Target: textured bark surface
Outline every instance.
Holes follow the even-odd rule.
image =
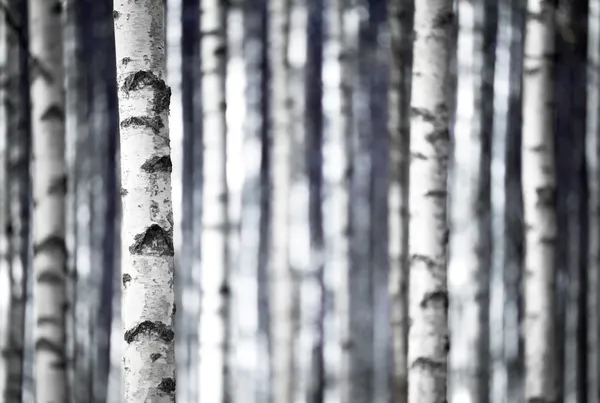
[[[450,187],[453,197],[450,214],[450,244],[448,264],[448,283],[450,304],[449,325],[451,329],[449,363],[449,400],[453,402],[487,402],[489,398],[488,369],[489,347],[488,343],[489,327],[490,231],[489,225],[490,207],[490,143],[488,134],[492,129],[493,88],[490,83],[493,79],[493,54],[489,54],[494,42],[489,33],[495,33],[495,9],[488,6],[491,2],[458,1],[458,72],[456,118],[454,129],[454,154]]]
[[[525,316],[525,396],[528,402],[540,401],[554,402],[556,398],[556,351],[554,317],[555,251],[557,236],[557,223],[555,207],[556,187],[553,135],[555,98],[554,91],[554,6],[549,2],[541,0],[528,0],[527,11],[523,80],[522,179],[525,229],[525,276],[524,280]]]
[[[201,282],[202,292],[200,324],[199,377],[200,401],[225,403],[230,401],[231,385],[229,362],[231,333],[230,326],[231,297],[230,280],[230,260],[228,244],[228,237],[230,225],[228,210],[230,196],[227,185],[226,170],[227,144],[226,103],[227,37],[227,9],[224,2],[217,0],[201,2],[201,41],[202,91],[204,146],[202,233],[201,245],[202,251],[202,275]]]
[[[452,1],[446,0],[415,2],[414,29],[416,37],[414,42],[411,105],[410,169],[409,224],[410,277],[409,302],[409,316],[410,320],[408,361],[409,371],[409,403],[443,402],[446,398],[447,356],[449,347],[447,315],[448,303],[446,268],[446,248],[448,234],[446,220],[446,182],[449,151],[450,100],[451,78],[449,69],[451,55],[454,50],[454,15]]]
[[[171,93],[165,82],[165,52],[164,5],[162,0],[150,0],[130,2],[124,0],[116,2],[114,12],[118,92],[119,102],[122,199],[123,211],[122,253],[123,313],[125,346],[124,351],[124,403],[153,401],[166,403],[175,401],[174,318],[175,310],[173,285],[174,281],[173,218],[171,188],[171,164],[168,128],[168,113]]]
[[[588,203],[588,231],[587,284],[588,289],[587,298],[587,386],[587,403],[600,403],[600,314],[598,308],[600,304],[600,294],[598,290],[600,286],[600,250],[597,246],[600,242],[600,0],[589,0],[588,27],[588,70],[587,103],[586,154],[589,198]]]
[[[391,300],[391,318],[393,355],[392,378],[392,401],[396,403],[406,403],[408,398],[408,367],[407,363],[408,341],[408,278],[409,274],[408,233],[409,226],[408,205],[409,192],[408,175],[410,128],[410,78],[412,63],[412,33],[414,2],[410,0],[388,1],[388,7],[392,54],[390,68],[388,129],[390,137],[390,178],[388,194],[389,235],[388,242],[389,276],[389,289]]]
[[[4,167],[6,176],[4,183],[6,187],[6,205],[2,206],[5,218],[3,230],[7,244],[6,257],[9,292],[7,333],[5,337],[6,344],[3,350],[3,359],[6,364],[6,372],[4,378],[6,388],[2,391],[3,401],[10,403],[20,403],[23,395],[25,332],[25,314],[27,295],[27,286],[31,264],[29,255],[30,227],[30,209],[29,200],[31,192],[30,173],[29,169],[31,157],[31,133],[29,129],[29,111],[27,50],[23,46],[16,31],[8,26],[2,38],[5,42],[6,50],[6,78],[2,103],[5,124],[6,158]],[[23,2],[11,1],[8,5],[8,11],[15,22],[22,26],[27,17],[27,8]]]
[[[291,166],[290,161],[292,154],[292,131],[288,85],[290,80],[288,52],[291,4],[291,0],[274,0],[269,3],[269,19],[268,23],[269,39],[270,94],[271,98],[270,124],[272,145],[271,164],[272,208],[271,250],[269,266],[270,301],[271,398],[274,403],[288,403],[293,401],[295,385],[294,339],[295,335],[293,293],[293,281],[290,263],[290,247],[289,242],[290,216]]]
[[[63,76],[62,29],[62,5],[58,0],[52,2],[33,0],[30,3],[30,53],[38,59],[40,65],[30,71],[33,132],[33,209],[34,233],[33,245],[35,282],[33,292],[35,296],[34,318],[36,325],[34,331],[35,353],[36,402],[50,402],[67,401],[65,314],[66,295],[65,282],[66,272],[65,213],[66,174]]]

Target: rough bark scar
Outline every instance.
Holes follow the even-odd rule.
[[[158,114],[159,114],[168,109],[170,104],[171,90],[166,84],[165,81],[148,71],[141,70],[130,74],[125,78],[121,89],[127,94],[132,91],[141,89],[148,86],[152,87],[154,90],[154,94],[153,111]]]
[[[66,193],[67,189],[67,175],[63,175],[58,178],[54,179],[50,184],[48,191],[48,194],[59,194],[63,195]]]
[[[542,187],[536,188],[536,193],[538,197],[538,206],[549,206],[551,207],[555,205],[556,199],[555,188],[550,186]]]
[[[42,350],[51,352],[63,358],[65,353],[64,348],[60,345],[46,338],[41,338],[35,341],[35,350],[38,351]]]
[[[448,12],[441,14],[437,15],[433,20],[433,27],[436,28],[445,28],[448,26],[453,24],[454,20],[454,12],[452,11],[448,11]]]
[[[116,19],[119,17],[119,12],[115,10],[113,10],[113,18]]]
[[[157,224],[151,224],[143,233],[135,235],[133,244],[129,248],[130,253],[134,255],[159,256],[174,256],[174,250],[171,235],[168,233]]]
[[[164,392],[169,394],[175,392],[176,388],[176,383],[174,379],[172,378],[163,378],[157,387],[160,391]]]
[[[150,353],[150,358],[152,362],[154,362],[159,359],[162,355],[159,353],[152,353],[151,355]]]
[[[161,322],[144,321],[139,324],[135,326],[131,329],[126,331],[124,337],[125,341],[129,344],[136,340],[139,335],[153,335],[157,336],[167,343],[173,341],[174,337],[174,331],[168,326]]]
[[[412,363],[411,368],[418,368],[422,369],[426,371],[435,372],[445,372],[446,364],[443,362],[439,361],[426,357],[419,357]]]
[[[420,303],[420,308],[427,308],[431,303],[440,302],[442,303],[444,308],[447,309],[448,307],[448,292],[440,290],[436,290],[436,291],[425,293]]]
[[[127,286],[125,285],[130,282],[132,278],[131,277],[129,274],[125,273],[124,275],[123,273],[122,280],[123,286]]]
[[[57,236],[50,236],[35,244],[34,245],[33,250],[34,256],[43,253],[47,252],[51,253],[56,252],[66,255],[67,250],[64,238]]]
[[[169,156],[153,156],[145,162],[140,168],[145,171],[150,173],[157,172],[172,172],[172,164],[171,160]]]
[[[40,273],[38,273],[36,277],[36,281],[39,283],[43,283],[53,285],[59,285],[63,284],[64,279],[62,275],[53,271],[45,270]]]
[[[64,120],[64,109],[59,106],[60,105],[53,104],[47,108],[42,115],[41,114],[40,120],[45,121],[49,120],[56,119],[61,121]]]
[[[158,134],[164,126],[163,120],[158,116],[153,117],[143,116],[136,116],[124,119],[120,124],[120,128],[135,127],[146,127],[151,128],[154,134]]]

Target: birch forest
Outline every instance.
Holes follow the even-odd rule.
[[[545,403],[600,403],[600,0],[0,0],[0,403]]]

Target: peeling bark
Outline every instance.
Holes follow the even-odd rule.
[[[119,117],[121,121],[121,181],[127,192],[122,198],[123,208],[122,244],[123,252],[123,274],[129,274],[131,279],[123,289],[124,359],[124,401],[128,403],[152,401],[161,402],[175,402],[174,297],[173,219],[170,164],[166,163],[170,157],[168,118],[170,91],[165,82],[165,53],[164,4],[162,0],[149,0],[130,2],[123,0],[114,5],[120,17],[115,19],[116,60],[131,59],[127,64],[117,63],[117,79],[119,90]],[[156,134],[152,128],[137,125],[123,127],[122,122],[133,117],[144,117],[161,120],[165,126]]]

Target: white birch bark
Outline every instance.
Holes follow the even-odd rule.
[[[590,0],[588,14],[588,36],[587,111],[586,156],[588,175],[588,224],[588,228],[587,287],[587,397],[589,403],[600,403],[600,314],[597,309],[600,304],[600,295],[598,291],[600,284],[600,250],[597,246],[600,242],[600,0]]]
[[[489,210],[489,171],[486,134],[492,129],[488,126],[491,102],[484,86],[490,65],[486,64],[486,30],[492,16],[487,14],[486,3],[458,0],[458,20],[459,24],[457,52],[458,72],[456,118],[454,129],[454,154],[450,184],[453,200],[450,212],[450,239],[448,263],[448,284],[449,298],[452,302],[449,312],[450,346],[448,375],[449,401],[457,403],[484,402],[488,400],[487,366],[488,324],[489,251],[487,225]]]
[[[66,288],[65,204],[66,180],[63,74],[62,32],[61,17],[63,5],[58,1],[49,2],[38,0],[30,0],[30,53],[36,57],[43,69],[32,69],[31,76],[32,124],[33,134],[33,216],[34,226],[33,233],[35,281],[33,291],[35,303],[34,307],[35,373],[35,387],[36,403],[67,401],[65,318]]]
[[[244,401],[250,403],[266,401],[267,396],[261,386],[268,375],[261,371],[261,363],[268,361],[268,357],[263,355],[261,349],[262,336],[259,326],[259,294],[258,279],[261,207],[260,199],[261,137],[265,118],[261,113],[263,93],[261,93],[262,75],[261,67],[263,46],[261,35],[263,27],[260,3],[252,1],[243,5],[243,47],[245,95],[242,155],[243,180],[240,231],[240,248],[239,261],[236,265],[236,273],[233,277],[235,306],[235,358],[236,372],[234,401]],[[239,120],[239,108],[235,114]]]
[[[555,208],[555,198],[556,186],[553,137],[554,107],[555,96],[554,91],[554,5],[542,0],[529,0],[527,6],[524,66],[523,76],[522,179],[525,231],[524,293],[525,301],[525,395],[526,401],[554,402],[556,398],[556,352],[553,302],[554,298],[555,252],[557,233],[557,224]]]
[[[228,362],[230,351],[230,308],[231,294],[229,274],[230,268],[228,241],[229,223],[229,196],[226,173],[227,153],[226,96],[227,47],[227,11],[223,2],[216,0],[201,2],[201,49],[204,150],[203,206],[201,247],[202,251],[201,282],[202,291],[200,324],[199,331],[200,338],[199,401],[206,402],[224,403],[230,401],[229,394],[231,390]]]
[[[412,52],[412,14],[414,5],[412,0],[393,1],[388,1],[389,22],[391,37],[391,58],[389,92],[389,117],[388,128],[390,136],[390,180],[388,194],[388,229],[389,289],[391,301],[391,319],[393,354],[392,381],[392,401],[396,403],[407,403],[408,394],[408,369],[407,362],[408,340],[408,278],[409,272],[408,261],[408,205],[409,191],[408,176],[410,127],[409,123],[410,89],[410,76]]]
[[[272,110],[270,114],[272,147],[271,154],[272,215],[271,246],[269,269],[270,298],[271,370],[271,398],[274,403],[289,403],[294,401],[295,379],[294,341],[295,336],[294,315],[293,281],[290,263],[290,208],[292,141],[292,128],[289,104],[289,78],[288,55],[291,0],[274,0],[269,3],[269,62],[271,75],[270,90]]]
[[[454,48],[454,14],[452,0],[439,0],[424,2],[415,2],[413,62],[411,104],[410,168],[409,229],[410,274],[409,279],[409,347],[408,351],[409,383],[408,402],[413,403],[443,402],[446,397],[448,338],[447,310],[448,304],[446,266],[447,227],[446,218],[446,181],[449,150],[450,100],[449,91],[451,87],[450,58]]]
[[[123,284],[124,363],[124,402],[128,403],[152,401],[164,403],[175,401],[174,315],[175,311],[173,283],[174,279],[173,220],[171,185],[172,166],[169,146],[168,117],[170,90],[165,83],[165,54],[164,3],[160,0],[148,0],[136,2],[122,0],[115,3],[115,36],[119,101],[122,200],[123,208],[122,256]]]

